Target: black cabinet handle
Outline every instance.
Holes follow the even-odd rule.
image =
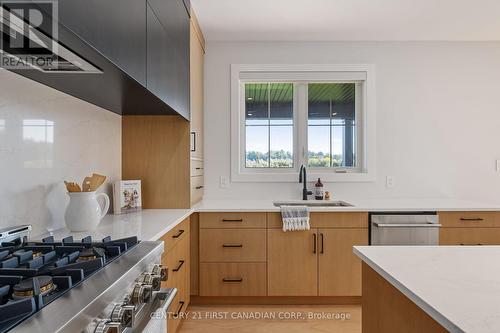
[[[180,237],[185,231],[182,229],[180,229],[177,234],[176,234],[171,237],[175,239]]]
[[[324,252],[324,237],[323,233],[320,233],[321,243],[321,248],[320,253],[323,254]]]
[[[196,150],[196,132],[191,132],[190,135],[191,133],[192,142],[192,146],[190,150],[191,152],[195,152]]]
[[[178,267],[175,268],[171,271],[175,272],[179,271],[183,265],[185,261],[183,260],[179,260],[179,264]]]
[[[203,168],[201,167],[197,167],[194,169],[199,170],[203,170]]]
[[[474,244],[470,244],[460,243],[461,246],[481,246],[484,245],[480,243]]]
[[[462,221],[481,221],[485,220],[483,218],[473,217],[463,217],[459,219]]]
[[[242,248],[243,246],[243,244],[223,244],[222,247],[225,248]]]
[[[243,219],[222,219],[222,222],[243,222]]]
[[[204,187],[202,186],[198,186],[194,188],[197,190],[201,189]]]
[[[243,278],[223,278],[222,281],[225,282],[229,282],[227,283],[234,282],[238,282],[238,283],[243,281]]]
[[[180,305],[175,315],[174,314],[174,318],[177,318],[182,310],[183,306],[184,308],[185,303],[184,301],[180,301],[179,304]]]
[[[317,236],[315,232],[313,235],[313,253],[316,254],[317,244]]]

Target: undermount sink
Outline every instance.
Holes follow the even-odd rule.
[[[294,201],[279,201],[273,202],[273,206],[279,207],[284,205],[291,206],[298,206],[319,207],[353,207],[353,205],[347,202],[343,201],[319,201],[321,200],[315,201],[296,200]]]

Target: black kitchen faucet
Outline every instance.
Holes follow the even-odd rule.
[[[301,165],[299,173],[299,183],[303,183],[302,200],[308,200],[308,195],[312,195],[313,193],[307,189],[307,174],[305,165]]]

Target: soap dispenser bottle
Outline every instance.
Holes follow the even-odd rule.
[[[321,182],[320,178],[318,178],[318,180],[315,185],[315,199],[318,200],[323,200],[324,196],[323,191],[323,185]]]

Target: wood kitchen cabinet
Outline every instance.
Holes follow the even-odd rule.
[[[203,160],[203,113],[204,91],[203,87],[204,81],[204,66],[205,44],[203,35],[196,20],[196,16],[192,14],[190,29],[190,86],[191,94],[190,99],[191,103],[191,131],[193,136],[192,141],[191,154],[191,158],[195,158],[199,160]]]
[[[190,106],[191,110],[190,127],[190,147],[191,169],[191,203],[192,205],[202,200],[204,191],[204,178],[203,129],[203,123],[204,117],[203,113],[204,93],[204,66],[205,44],[204,38],[196,19],[196,15],[192,12],[190,26]]]
[[[351,248],[355,245],[368,245],[368,214],[364,212],[312,212],[310,220],[311,230],[307,232],[282,232],[281,227],[281,215],[277,213],[268,213],[268,275],[269,295],[282,296],[361,296],[361,262],[353,253]],[[288,285],[284,289],[280,284],[280,280],[288,280],[284,282],[298,285]],[[304,265],[305,269],[295,268]],[[306,280],[309,286],[304,286]],[[289,251],[293,255],[288,255]],[[272,243],[276,242],[277,246]]]
[[[218,298],[231,297],[219,300],[228,304],[236,304],[244,298],[249,296],[248,302],[256,302],[255,296],[267,296],[267,299],[260,299],[261,303],[276,302],[285,304],[292,299],[299,304],[312,304],[316,302],[326,302],[333,305],[337,296],[344,302],[358,302],[361,295],[361,262],[353,253],[353,245],[368,245],[368,214],[363,212],[311,213],[311,229],[307,231],[283,232],[279,213],[247,212],[201,212],[199,218],[199,298],[210,297],[207,304],[218,303]]]
[[[177,288],[177,293],[169,309],[168,326],[168,332],[175,333],[183,317],[178,315],[182,312],[185,312],[190,300],[190,219],[188,218],[166,234],[161,239],[164,243],[164,252],[162,256],[162,266],[166,267],[168,271],[168,280],[162,283],[162,288]]]
[[[266,262],[261,263],[204,263],[200,264],[200,273],[203,277],[200,281],[200,296],[266,296]]]
[[[368,233],[367,229],[356,228],[348,229],[342,229],[318,229],[318,235],[319,239],[318,244],[319,249],[318,252],[319,263],[318,278],[318,296],[361,296],[361,261],[353,252],[353,246],[358,245],[368,245]]]
[[[464,212],[454,211],[452,212],[439,212],[439,221],[442,226],[440,229],[439,242],[440,245],[500,245],[500,212],[480,212],[468,211]]]
[[[308,231],[284,232],[279,229],[268,229],[268,296],[317,296],[317,290],[318,264],[317,253],[317,230],[313,229]]]
[[[238,212],[218,213],[199,213],[199,295],[212,297],[225,296],[267,296],[267,284],[266,213],[242,213]]]
[[[439,245],[500,245],[500,228],[440,228]]]
[[[355,245],[368,245],[368,230],[360,228],[333,229],[312,229],[308,231],[284,232],[279,229],[268,229],[268,284],[269,296],[361,296],[361,262],[353,253],[351,248]]]

